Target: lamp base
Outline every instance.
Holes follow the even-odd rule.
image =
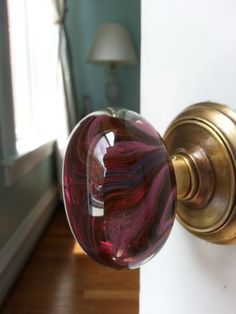
[[[115,107],[117,107],[119,102],[120,94],[120,87],[119,82],[115,74],[115,66],[113,65],[111,65],[109,69],[109,72],[107,81],[105,85],[105,92],[108,103],[108,106]]]

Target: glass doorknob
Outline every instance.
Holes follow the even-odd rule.
[[[163,140],[155,129],[143,118],[138,114],[124,109],[112,108],[92,113],[80,121],[71,134],[65,155],[63,167],[63,194],[67,217],[74,237],[88,255],[101,264],[117,269],[138,267],[156,254],[166,242],[174,222],[176,207],[178,219],[191,232],[210,241],[219,243],[233,241],[235,234],[232,230],[232,224],[235,223],[233,214],[235,179],[235,165],[233,159],[235,141],[231,130],[227,129],[224,136],[222,120],[226,119],[223,124],[230,121],[235,124],[235,113],[227,107],[216,104],[203,103],[188,108],[173,121],[166,133]]]

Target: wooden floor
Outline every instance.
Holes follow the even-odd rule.
[[[126,271],[116,271],[98,265],[81,252],[80,248],[75,243],[73,239],[66,220],[64,210],[59,209],[52,221],[49,225],[34,252],[31,259],[16,284],[6,301],[3,310],[3,314],[30,314],[46,314],[50,313],[61,314],[71,314],[75,313],[82,314],[138,314],[139,282],[139,274],[138,270]]]

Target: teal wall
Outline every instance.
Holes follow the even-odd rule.
[[[78,113],[81,115],[82,109],[82,99],[83,95],[90,95],[93,105],[93,109],[103,108],[107,104],[104,91],[104,84],[107,76],[107,68],[103,66],[86,64],[86,60],[97,28],[102,24],[106,22],[117,22],[122,24],[127,27],[133,41],[136,53],[140,58],[140,0],[67,0],[66,29],[69,43],[71,58],[73,75],[75,86],[75,93]],[[128,108],[132,110],[139,111],[140,95],[140,66],[138,65],[126,67],[124,66],[118,68],[117,70],[122,92],[120,106]]]
[[[37,166],[30,172],[17,181],[16,183],[9,187],[6,187],[4,180],[4,175],[3,168],[0,166],[0,251],[32,210],[55,181],[55,161],[52,155]]]

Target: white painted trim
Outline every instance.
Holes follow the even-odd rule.
[[[6,186],[10,186],[14,183],[24,175],[30,171],[41,162],[52,154],[54,150],[55,141],[51,141],[46,143],[23,155],[13,156],[15,157],[5,159],[1,161],[1,165],[4,167],[5,181]]]
[[[58,187],[53,185],[41,199],[12,236],[0,252],[0,305],[14,281],[16,279],[29,256],[36,243],[53,212],[57,204],[58,200]]]

